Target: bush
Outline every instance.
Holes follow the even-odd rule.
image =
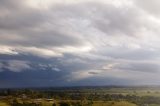
[[[52,106],[56,106],[55,102],[54,104],[53,102]]]
[[[66,102],[60,102],[60,104],[59,102],[60,106],[70,106],[70,104]]]

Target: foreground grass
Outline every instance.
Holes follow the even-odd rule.
[[[97,101],[93,102],[93,105],[91,106],[138,106],[132,103],[130,103],[126,101],[122,101],[118,102],[114,101],[105,102],[101,101]],[[52,103],[50,102],[44,102],[43,101],[42,106],[52,106]],[[0,106],[9,106],[7,103],[1,102],[0,101]],[[151,105],[154,106],[158,106],[156,105]],[[57,106],[59,106],[58,103]]]
[[[110,102],[94,102],[93,106],[138,106],[136,104],[130,103],[126,101],[114,102],[116,101],[112,101]]]
[[[0,102],[0,106],[10,106],[8,104],[4,102]]]

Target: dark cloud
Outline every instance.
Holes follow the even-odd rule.
[[[90,74],[94,74],[92,75],[97,74],[99,73],[96,72],[87,72]]]
[[[0,6],[2,10],[4,9],[8,10],[12,10],[24,7],[25,5],[22,4],[24,3],[20,0],[14,0],[16,1],[8,0],[1,0],[0,2]]]

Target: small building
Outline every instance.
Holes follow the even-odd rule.
[[[54,99],[46,99],[47,102],[54,102]]]

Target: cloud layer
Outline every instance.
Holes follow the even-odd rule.
[[[159,44],[160,40],[159,33],[160,22],[159,15],[159,6],[160,2],[147,0],[90,0],[61,0],[57,1],[47,0],[44,1],[40,0],[35,1],[31,0],[24,1],[18,0],[10,1],[12,0],[1,0],[0,3],[0,83],[2,83],[0,87],[32,86],[61,86],[84,85],[132,85],[147,84],[156,85],[158,84],[160,69],[159,59],[160,55],[160,48]]]

